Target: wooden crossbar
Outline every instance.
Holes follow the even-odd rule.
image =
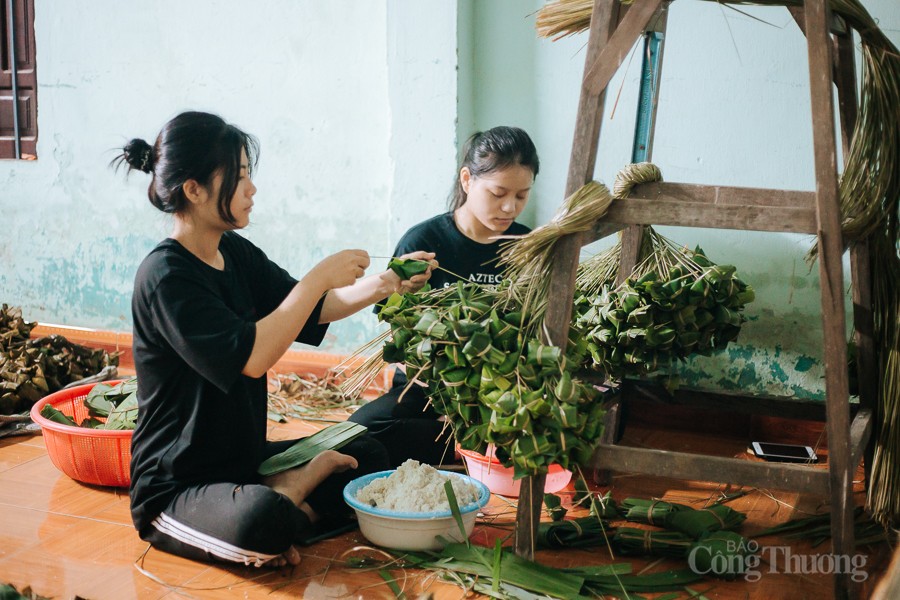
[[[669,183],[654,183],[635,186],[626,200],[613,202],[597,227],[610,223],[678,226],[816,234],[815,192],[807,192]],[[599,238],[589,236],[586,243]],[[599,228],[597,233],[607,231]]]
[[[826,469],[797,464],[787,464],[738,460],[728,457],[719,457],[690,453],[651,449],[601,443],[595,447],[593,462],[595,468],[679,479],[729,483],[772,489],[800,491],[824,497],[829,494],[829,473]]]

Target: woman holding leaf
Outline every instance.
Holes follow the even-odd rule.
[[[267,372],[294,341],[317,345],[323,339],[328,323],[350,315],[392,293],[418,289],[429,279],[429,270],[404,282],[392,270],[363,278],[370,256],[363,250],[344,250],[324,259],[298,281],[266,257],[260,249],[234,231],[248,226],[257,188],[250,179],[259,149],[255,139],[216,115],[186,111],[165,124],[153,146],[138,138],[128,143],[117,161],[153,176],[147,193],[153,206],[173,216],[174,232],[151,251],[136,273],[132,305],[139,411],[132,446],[130,502],[133,520],[142,538],[161,550],[194,559],[226,561],[257,565],[297,564],[301,557],[294,546],[325,532],[349,515],[341,496],[344,485],[353,477],[387,468],[387,454],[378,442],[364,435],[337,450],[324,451],[304,465],[266,477],[259,475],[259,465],[295,442],[267,442]],[[418,252],[409,257],[429,261],[433,255]]]
[[[520,128],[501,126],[472,135],[466,143],[454,179],[448,211],[414,226],[402,236],[394,253],[397,257],[417,250],[433,253],[440,266],[433,273],[429,283],[434,287],[446,287],[461,280],[494,287],[502,281],[502,270],[497,263],[503,237],[527,234],[530,229],[515,221],[527,204],[532,186],[540,168],[536,147],[526,132]],[[429,405],[424,386],[409,384],[401,366],[395,372],[391,390],[385,395],[362,406],[348,420],[367,426],[370,434],[387,448],[392,466],[397,467],[409,458],[435,465],[453,460],[452,432]]]

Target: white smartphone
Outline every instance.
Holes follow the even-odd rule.
[[[754,441],[750,444],[755,455],[766,460],[784,462],[813,463],[817,462],[818,458],[814,450],[808,446],[759,442]]]

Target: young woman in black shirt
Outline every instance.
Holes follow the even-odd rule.
[[[153,176],[147,193],[153,206],[173,216],[173,234],[150,252],[137,271],[132,302],[134,363],[137,372],[139,413],[133,438],[130,493],[133,522],[142,537],[159,549],[190,558],[267,565],[297,564],[301,558],[295,547],[350,515],[341,495],[343,487],[353,477],[388,468],[387,454],[381,444],[366,435],[340,450],[323,452],[306,465],[263,479],[256,472],[261,462],[297,441],[266,441],[267,372],[294,341],[318,345],[330,322],[343,318],[397,291],[417,289],[425,284],[430,272],[403,282],[390,270],[363,278],[370,259],[364,250],[344,250],[322,260],[298,281],[266,257],[260,249],[234,232],[248,225],[257,189],[250,178],[259,148],[255,139],[213,114],[187,111],[166,123],[153,146],[138,138],[128,143],[118,161]],[[410,256],[428,261],[434,256],[420,251]]]
[[[527,204],[532,186],[539,169],[539,161],[534,144],[526,132],[516,127],[496,127],[470,136],[464,147],[450,197],[449,211],[414,226],[401,237],[393,256],[419,251],[433,253],[440,266],[429,279],[432,287],[448,286],[461,279],[485,285],[498,285],[503,275],[498,264],[501,241],[497,236],[526,234],[530,229],[515,221]],[[391,389],[387,394],[360,407],[349,419],[368,427],[369,433],[387,448],[392,466],[397,466],[409,458],[435,465],[454,461],[455,454],[452,444],[452,433],[429,404],[423,387],[415,384],[408,387],[406,375],[399,366],[394,375]]]

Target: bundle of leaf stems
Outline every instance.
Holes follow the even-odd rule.
[[[340,385],[340,390],[346,397],[356,399],[361,397],[363,393],[371,384],[386,365],[382,353],[383,344],[390,336],[390,330],[386,330],[356,350],[335,368],[346,370],[349,364],[359,364],[359,366],[353,369],[347,377]]]
[[[661,280],[673,280],[670,276],[670,271],[677,266],[681,268],[682,274],[675,279],[689,278],[698,279],[711,269],[698,265],[692,258],[692,252],[660,234],[648,225],[644,230],[639,256],[645,257],[634,267],[631,275],[632,279],[638,279],[648,273],[653,272],[657,273]],[[599,294],[603,287],[613,287],[619,271],[621,245],[617,244],[579,264],[576,286],[577,291],[590,297]]]
[[[579,265],[576,278],[576,291],[589,296],[593,293],[597,293],[605,286],[611,286],[616,282],[621,260],[621,242],[616,244],[583,261]]]
[[[752,538],[782,535],[786,539],[804,539],[811,540],[813,548],[831,537],[831,513],[827,513],[805,518],[792,519],[784,523],[763,530],[751,536]],[[861,507],[857,507],[854,516],[854,540],[856,546],[887,542],[888,538],[884,526],[873,520]]]

